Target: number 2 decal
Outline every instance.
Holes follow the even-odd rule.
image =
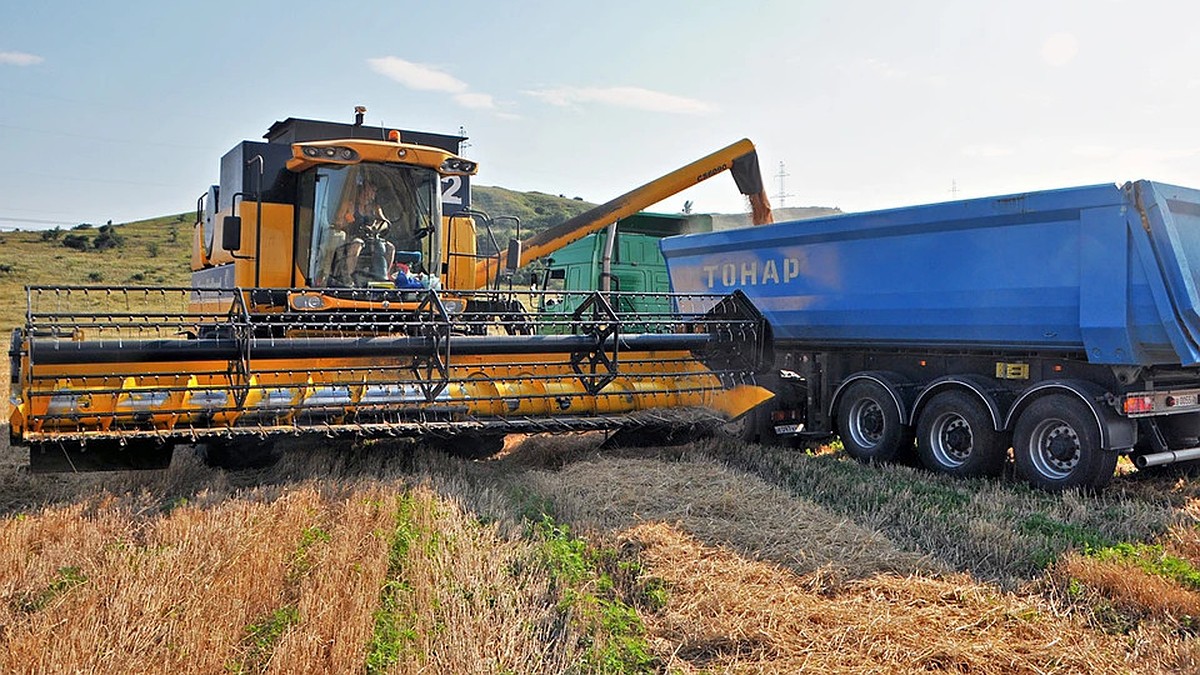
[[[461,191],[463,184],[462,177],[456,175],[442,178],[442,199],[443,203],[448,204],[461,205],[463,202]]]

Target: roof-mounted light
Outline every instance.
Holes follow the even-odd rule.
[[[330,162],[343,163],[353,163],[359,161],[359,153],[353,148],[342,146],[302,146],[301,151],[306,158]]]
[[[474,173],[477,165],[473,162],[455,157],[450,157],[443,162],[440,169],[441,173],[446,174],[451,174],[468,175]]]

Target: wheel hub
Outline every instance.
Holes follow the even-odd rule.
[[[869,409],[864,412],[861,426],[864,432],[867,436],[877,440],[882,434],[884,425],[882,413],[877,406],[872,405]]]
[[[1080,461],[1080,439],[1075,430],[1069,425],[1057,420],[1046,420],[1040,427],[1036,442],[1036,454],[1034,459],[1040,470],[1047,475],[1058,477],[1064,477],[1072,471]]]
[[[851,434],[857,444],[864,447],[872,447],[878,444],[883,438],[886,428],[886,423],[883,410],[878,402],[868,399],[857,401],[851,411]]]
[[[953,467],[961,466],[968,460],[973,450],[973,437],[970,425],[960,414],[948,412],[940,415],[934,422],[929,441],[932,451],[938,462],[946,466]]]
[[[972,443],[971,433],[965,422],[961,420],[958,420],[949,426],[944,435],[947,448],[952,451],[961,454],[965,454],[969,453]]]

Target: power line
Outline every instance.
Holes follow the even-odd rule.
[[[198,146],[175,143],[154,142],[141,139],[127,139],[109,138],[86,134],[40,129],[15,125],[0,123],[0,128],[90,141],[108,143],[114,143],[130,145],[165,147],[178,149],[199,150],[205,149]]]
[[[787,197],[794,196],[786,192],[785,185],[785,178],[791,175],[786,172],[784,161],[779,163],[779,170],[775,177],[778,179],[779,187],[779,192],[773,197],[777,202],[779,208],[784,208]]]

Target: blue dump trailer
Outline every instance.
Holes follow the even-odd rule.
[[[1139,469],[1200,460],[1200,191],[1140,180],[1123,186],[1099,185],[845,215],[663,239],[673,292],[741,292],[760,313],[770,333],[761,378],[777,395],[746,422],[748,437],[839,435],[848,453],[865,462],[894,461],[914,452],[931,469],[957,475],[991,475],[1001,472],[1011,447],[1018,472],[1034,485],[1049,489],[1102,486],[1110,480],[1119,454],[1129,453]]]

